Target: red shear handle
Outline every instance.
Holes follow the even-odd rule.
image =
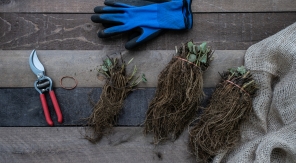
[[[53,126],[53,123],[50,117],[50,113],[49,112],[48,107],[45,96],[44,94],[40,94],[40,97],[44,113],[47,123],[51,126]]]
[[[62,123],[63,120],[61,111],[54,92],[52,89],[49,93],[53,104],[54,106],[54,107],[58,120],[59,123]]]

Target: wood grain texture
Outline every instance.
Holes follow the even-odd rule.
[[[56,50],[117,50],[121,51],[124,50],[124,45],[128,38],[128,34],[120,35],[105,39],[101,39],[97,37],[97,31],[103,28],[100,24],[92,23],[90,19],[91,14],[54,14],[0,13],[0,49],[7,50],[24,50],[29,49]],[[192,40],[196,42],[200,42],[207,41],[215,50],[245,50],[250,46],[278,32],[296,21],[296,13],[290,13],[208,13],[194,14],[194,24],[192,29],[187,31],[169,31],[162,35],[135,49],[136,50],[174,50],[175,46],[187,41]]]
[[[99,80],[97,69],[101,67],[100,66],[107,55],[111,57],[120,57],[119,52],[114,51],[92,50],[81,50],[77,51],[67,50],[37,50],[37,54],[40,60],[45,67],[46,75],[52,79],[55,87],[61,87],[60,81],[63,76],[73,76],[78,82],[78,87],[103,87],[105,80]],[[0,77],[0,87],[34,87],[33,83],[37,78],[31,70],[28,62],[31,50],[0,50],[0,69],[2,74]],[[147,83],[141,83],[138,87],[156,87],[159,73],[164,69],[167,64],[172,58],[176,51],[168,50],[149,50],[145,51],[125,51],[121,52],[123,59],[127,62],[133,58],[133,60],[126,70],[131,74],[134,65],[136,65],[138,70],[138,76],[144,73],[148,81]],[[244,50],[216,50],[213,56],[214,58],[208,70],[204,74],[204,87],[214,87],[219,82],[220,78],[218,72],[226,71],[228,68],[240,66],[244,64]],[[68,87],[75,85],[74,81],[70,79],[63,79],[63,86]]]
[[[38,93],[34,88],[7,88],[3,89],[0,89],[0,127],[13,127],[20,126],[24,127],[33,126],[40,126],[47,127],[48,125],[45,120],[45,119]],[[47,102],[51,116],[55,126],[82,126],[86,124],[86,120],[90,115],[92,111],[92,107],[90,100],[95,103],[99,101],[102,90],[101,88],[77,88],[71,91],[58,88],[54,89],[63,117],[63,123],[61,124],[57,123],[57,117],[54,111],[52,103],[47,92],[46,94]],[[133,91],[126,99],[124,105],[118,117],[116,126],[141,126],[145,119],[147,109],[150,102],[154,96],[156,88],[144,88]],[[201,105],[204,106],[208,103],[209,96],[210,98],[215,88],[205,88],[203,92],[207,95]]]
[[[34,88],[23,88],[19,89],[15,88],[9,89],[0,89],[0,120],[0,126],[11,126],[9,127],[20,126],[24,127],[31,126],[41,126],[45,127],[48,126],[45,119],[38,93]],[[54,90],[63,116],[63,123],[61,124],[57,123],[57,117],[54,111],[53,106],[48,93],[46,93],[48,107],[55,126],[78,126],[85,125],[87,121],[86,120],[90,115],[92,111],[92,106],[90,102],[90,98],[95,103],[99,100],[102,89],[100,88],[79,88],[70,91],[59,88]],[[116,125],[123,126],[138,126],[143,123],[148,105],[154,94],[155,89],[142,89],[133,92],[126,100]]]
[[[195,12],[277,12],[292,11],[296,11],[296,4],[294,0],[192,0],[192,10]]]
[[[192,0],[192,11],[196,13],[201,12],[277,12],[296,11],[296,5],[294,0],[246,0],[206,0],[208,1],[200,0]],[[64,1],[56,0],[47,1],[45,0],[0,0],[0,12],[27,12],[36,13],[34,12],[43,13],[92,13],[95,6],[104,6],[103,0],[87,0],[89,1],[81,0],[62,0]]]
[[[79,163],[83,162],[122,163],[142,163],[161,162],[165,163],[182,162],[194,162],[194,159],[187,149],[187,144],[188,134],[186,130],[176,142],[167,142],[163,145],[155,146],[151,144],[152,140],[152,136],[144,136],[142,133],[142,128],[136,127],[116,127],[108,137],[105,136],[98,144],[92,144],[83,138],[83,133],[84,129],[80,127],[57,127],[53,128],[27,127],[26,128],[18,127],[10,128],[12,127],[0,127],[0,163],[7,163],[16,162],[29,163],[42,162],[46,163],[59,162]]]
[[[86,124],[81,120],[90,114],[91,110],[88,100],[88,93],[92,91],[92,99],[98,100],[103,82],[97,79],[96,70],[101,63],[103,56],[123,53],[127,60],[134,57],[133,63],[138,65],[139,72],[144,72],[148,79],[148,83],[140,87],[151,87],[134,91],[126,100],[122,113],[118,120],[118,126],[139,126],[143,123],[148,104],[154,93],[157,79],[157,75],[169,60],[174,51],[175,46],[190,40],[199,43],[205,41],[216,50],[212,65],[205,74],[204,81],[206,87],[204,91],[208,95],[202,105],[205,105],[210,97],[219,78],[218,72],[233,66],[240,66],[243,62],[243,55],[248,47],[278,32],[296,21],[296,5],[295,0],[193,0],[192,6],[194,21],[193,29],[186,31],[169,31],[163,35],[139,47],[133,51],[125,51],[124,46],[129,34],[124,34],[106,39],[99,39],[95,33],[103,27],[90,21],[94,6],[103,5],[103,0],[50,0],[0,0],[0,120],[0,126],[43,126],[41,127],[0,127],[0,162],[6,163],[17,162],[27,163],[52,162],[111,162],[147,163],[154,162],[195,162],[187,149],[188,132],[186,130],[177,141],[158,146],[151,145],[152,136],[142,136],[142,127],[116,127],[110,136],[104,137],[102,141],[95,145],[82,138],[84,127],[64,127],[68,126],[80,126]],[[47,71],[47,75],[54,79],[56,94],[64,116],[64,123],[55,127],[47,127],[42,110],[38,94],[32,87],[36,77],[31,71],[28,64],[28,58],[32,49],[36,49]],[[60,88],[59,81],[61,77],[66,75],[73,76],[78,80],[78,88],[70,91]],[[52,112],[51,117],[56,123],[56,115]],[[47,98],[50,110],[54,107]],[[65,81],[65,85],[71,84],[70,81]]]

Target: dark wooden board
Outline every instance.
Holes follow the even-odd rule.
[[[2,88],[0,91],[0,127],[9,126],[48,126],[45,120],[38,92],[33,88]],[[89,99],[89,93],[94,102],[98,102],[102,89],[100,88],[77,88],[73,90],[66,90],[58,87],[55,91],[64,119],[63,124],[58,124],[49,95],[47,95],[47,101],[52,119],[56,126],[78,126],[85,125],[86,123],[85,119],[91,114],[92,110]],[[118,126],[138,126],[142,125],[145,119],[145,115],[150,101],[153,97],[155,92],[155,88],[141,88],[131,93],[125,101],[124,107],[118,119]],[[209,97],[210,97],[213,92],[214,88],[205,88],[204,91],[207,96],[202,105],[205,106]]]
[[[40,163],[38,162],[47,163],[59,162],[78,163],[84,162],[97,163],[150,163],[154,162],[169,163],[181,163],[185,162],[189,163],[194,162],[194,159],[187,148],[188,132],[186,129],[177,141],[173,142],[167,142],[163,145],[155,146],[152,143],[152,137],[143,135],[143,129],[139,127],[116,127],[110,135],[105,137],[97,144],[92,144],[85,139],[83,139],[83,133],[84,129],[81,127],[0,127],[0,163],[7,163],[17,162],[26,163]]]
[[[52,1],[44,0],[0,0],[0,12],[28,12],[51,13],[92,13],[95,6],[102,6],[104,1],[102,0],[74,0],[62,0],[64,1],[56,0],[50,0]],[[208,1],[200,0],[192,0],[192,4],[191,6],[193,12],[271,12],[296,11],[296,5],[293,0],[282,0],[278,1],[262,0],[237,0],[233,1],[227,0],[206,0]]]
[[[103,29],[101,25],[92,23],[90,19],[91,14],[44,14],[12,13],[0,13],[0,49],[8,50],[11,49],[19,50],[32,49],[57,50],[123,50],[128,34],[121,35],[106,39],[99,39],[96,34],[99,29]],[[144,45],[134,50],[174,50],[175,46],[192,39],[193,41],[198,42],[207,41],[215,50],[244,50],[253,44],[258,42],[272,35],[296,21],[296,15],[294,11],[287,13],[206,13],[194,14],[194,24],[193,29],[186,31],[170,31]]]

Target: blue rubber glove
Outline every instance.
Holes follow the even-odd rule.
[[[121,0],[120,2],[116,1],[105,1],[105,6],[101,6],[95,7],[94,11],[96,14],[91,17],[91,20],[96,23],[108,24],[108,28],[103,30],[99,31],[98,35],[100,38],[104,38],[116,35],[125,32],[132,30],[136,32],[128,41],[125,45],[126,49],[130,49],[157,36],[164,30],[173,30],[192,29],[192,23],[191,0]]]

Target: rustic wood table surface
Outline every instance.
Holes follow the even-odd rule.
[[[98,39],[96,32],[104,27],[89,20],[95,6],[104,5],[103,0],[0,0],[0,140],[0,163],[23,162],[128,162],[195,162],[187,148],[188,131],[186,129],[178,140],[157,146],[151,145],[152,137],[143,135],[141,126],[144,121],[148,105],[154,94],[158,75],[170,60],[175,51],[175,47],[190,40],[197,43],[206,42],[215,50],[213,62],[204,75],[205,93],[210,96],[219,80],[219,73],[231,67],[244,65],[244,54],[248,47],[278,32],[296,21],[296,0],[193,0],[192,5],[194,27],[187,31],[169,31],[153,40],[130,51],[124,50],[124,45],[127,40],[127,33],[107,39]],[[105,56],[117,55],[122,53],[125,60],[134,59],[132,63],[138,66],[138,71],[145,74],[149,82],[138,85],[141,89],[136,90],[127,98],[123,109],[113,133],[103,138],[101,142],[93,144],[84,139],[84,118],[88,117],[92,110],[89,100],[89,94],[94,101],[98,101],[104,81],[98,79],[97,70]],[[55,127],[48,127],[44,117],[39,95],[33,86],[36,76],[31,72],[28,62],[29,54],[35,49],[46,70],[46,74],[54,81],[54,89],[64,117],[64,124],[57,124],[56,116],[52,112],[52,118],[55,123]],[[74,90],[66,90],[61,87],[60,80],[63,76],[72,76],[79,82]],[[73,81],[65,80],[63,85],[72,85]],[[52,108],[50,101],[48,106]]]

